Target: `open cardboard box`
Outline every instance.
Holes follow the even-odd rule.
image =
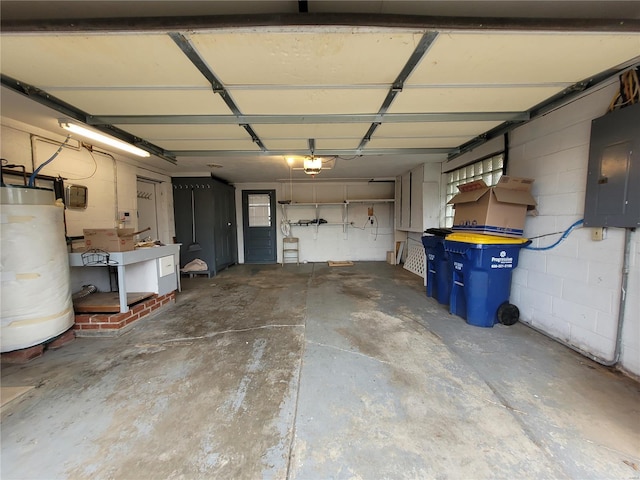
[[[457,231],[463,231],[513,237],[522,237],[527,211],[535,209],[536,202],[530,192],[534,179],[502,176],[496,186],[488,187],[483,180],[478,180],[458,186],[459,193],[447,203],[454,205],[455,212],[452,230]]]
[[[84,229],[85,249],[98,249],[110,252],[121,252],[134,250],[134,229],[130,228],[120,229],[113,228],[109,229]]]

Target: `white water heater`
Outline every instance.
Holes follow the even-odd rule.
[[[56,203],[54,194],[51,190],[8,186],[0,187],[1,259],[1,313],[0,352],[6,352],[38,345],[64,332],[74,325],[74,315],[70,285],[70,273],[64,228],[64,205]]]

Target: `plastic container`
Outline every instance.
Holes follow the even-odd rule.
[[[422,237],[422,242],[425,249],[426,265],[426,296],[436,298],[440,304],[448,305],[450,296],[452,279],[448,253],[444,250],[444,235],[426,235]]]
[[[507,325],[517,322],[519,314],[517,307],[509,304],[512,274],[518,263],[519,252],[522,247],[530,243],[526,238],[509,238],[489,235],[469,233],[453,233],[444,239],[444,249],[448,253],[452,282],[449,307],[450,312],[463,318],[471,325],[482,327],[491,327],[500,320]]]
[[[0,352],[6,352],[26,348],[46,342],[72,327],[75,320],[71,296],[69,263],[64,228],[64,205],[55,201],[54,193],[50,190],[21,187],[0,187],[0,199],[2,218],[0,268],[2,274],[1,291],[1,311]]]

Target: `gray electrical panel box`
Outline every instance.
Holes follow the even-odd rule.
[[[635,104],[609,113],[592,121],[585,203],[584,225],[590,227],[611,227],[632,228],[640,226],[640,104]]]

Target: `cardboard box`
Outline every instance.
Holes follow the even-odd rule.
[[[522,238],[527,210],[534,210],[536,203],[531,193],[533,179],[502,176],[496,186],[490,188],[481,180],[474,181],[463,185],[458,186],[459,193],[447,203],[454,205],[455,212],[452,230]]]
[[[117,252],[130,251],[134,250],[133,228],[125,229],[113,229],[84,229],[85,245],[86,250],[93,249],[98,249],[110,252]]]

